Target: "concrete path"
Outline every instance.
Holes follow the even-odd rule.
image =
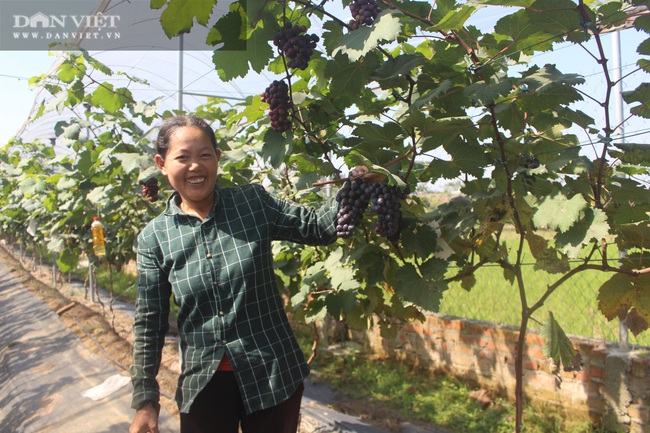
[[[47,305],[12,278],[8,268],[0,261],[0,432],[5,433],[39,432],[66,433],[127,433],[134,413],[130,407],[131,389],[130,383],[97,402],[81,394],[102,384],[111,377],[124,374],[105,359],[87,349],[74,333],[67,328]],[[160,419],[161,432],[178,432],[177,423],[163,407]]]

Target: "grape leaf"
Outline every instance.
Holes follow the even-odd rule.
[[[552,358],[554,363],[558,366],[563,365],[565,370],[572,369],[573,365],[572,359],[576,353],[572,343],[550,311],[548,317],[541,330],[541,335],[546,340],[543,348],[543,352],[545,356]]]
[[[148,155],[144,155],[136,153],[116,153],[112,155],[120,161],[123,169],[126,173],[130,173],[135,171],[148,168],[151,164],[151,159]]]
[[[650,274],[645,274],[634,276],[619,273],[614,275],[607,281],[600,286],[598,297],[598,305],[600,310],[609,321],[615,318],[625,319],[629,311],[635,309],[637,314],[647,323],[650,322]]]
[[[646,118],[650,118],[650,83],[642,83],[635,89],[631,91],[622,92],[623,99],[629,104],[637,102],[641,105],[635,105],[630,108],[630,113]]]
[[[60,271],[65,273],[74,270],[78,267],[80,260],[79,255],[69,248],[65,248],[57,258],[57,265]]]
[[[342,265],[343,251],[340,247],[332,251],[331,251],[324,263],[324,268],[328,270],[331,278],[331,287],[336,290],[346,290],[355,287],[353,286],[348,287],[346,283],[350,280],[354,281],[354,275],[352,269]]]
[[[344,318],[345,314],[353,310],[356,305],[356,294],[352,291],[343,291],[345,292],[330,293],[325,298],[325,305],[329,314],[336,319],[340,319]]]
[[[541,202],[537,210],[533,216],[533,221],[538,228],[546,227],[564,232],[576,223],[580,217],[581,211],[586,208],[587,203],[581,195],[575,195],[570,199],[561,193],[554,196],[545,197]]]
[[[263,143],[262,156],[274,167],[279,167],[282,163],[285,157],[286,156],[291,154],[292,146],[292,139],[291,141],[292,134],[287,133],[287,136],[281,133],[268,129],[263,138],[264,145]]]
[[[169,39],[182,33],[186,33],[190,31],[196,18],[197,23],[206,26],[216,1],[212,0],[192,1],[194,0],[169,0],[167,6],[161,15],[160,20],[163,29],[166,35]]]
[[[498,99],[507,95],[513,90],[513,83],[511,79],[504,79],[498,82],[486,83],[482,81],[477,82],[465,88],[464,93],[471,98],[474,103],[483,106],[487,106],[492,104]]]
[[[378,81],[391,80],[400,77],[405,74],[409,74],[414,69],[423,64],[426,60],[422,55],[408,54],[403,54],[394,58],[392,57],[385,62],[376,70],[371,78]]]
[[[208,42],[212,44],[223,43],[223,46],[215,50],[212,59],[220,78],[225,81],[229,81],[237,77],[245,77],[251,67],[255,72],[261,72],[273,56],[273,51],[269,43],[274,35],[273,27],[260,25],[252,29],[246,29],[247,20],[242,10],[234,10],[222,17],[211,31],[208,37]]]
[[[440,21],[432,27],[427,30],[431,31],[445,31],[462,29],[465,23],[472,15],[476,11],[476,6],[464,5],[454,10],[448,11]]]
[[[372,50],[376,48],[382,42],[388,42],[397,38],[401,31],[401,23],[398,15],[389,10],[385,10],[380,13],[371,27],[363,26],[344,35],[339,42],[338,47],[333,50],[332,55],[336,57],[340,53],[346,54],[350,62],[355,62]]]
[[[377,57],[373,55],[369,55],[358,61],[354,62],[349,62],[343,55],[339,54],[335,58],[333,62],[328,62],[325,71],[332,79],[330,88],[332,93],[346,96],[347,97],[353,97],[359,94],[378,65]]]
[[[109,83],[103,83],[91,94],[91,100],[92,104],[105,110],[110,113],[114,113],[123,108],[130,102],[133,100],[131,92],[126,88],[120,88],[114,89],[113,85]]]
[[[614,143],[614,146],[622,152],[618,152],[611,150],[609,152],[612,157],[619,158],[623,163],[648,166],[650,163],[650,144],[632,143]]]
[[[84,77],[86,70],[86,66],[83,61],[83,57],[79,57],[75,59],[69,58],[60,65],[57,71],[58,78],[62,81],[66,83],[70,83],[75,80],[80,80]]]
[[[526,9],[532,27],[543,31],[551,35],[557,35],[557,41],[562,40],[565,34],[581,28],[580,16],[575,10],[576,4],[569,0],[538,0],[533,3],[530,9]]]
[[[602,210],[595,208],[585,208],[581,218],[567,230],[556,235],[556,246],[563,251],[570,257],[578,257],[582,247],[594,239],[598,241],[609,238],[609,226],[606,215]]]
[[[387,122],[381,125],[370,122],[366,122],[356,127],[353,133],[358,136],[372,143],[373,147],[380,147],[393,148],[395,145],[400,143],[399,139],[403,131],[399,124],[392,122]]]
[[[399,267],[391,269],[392,275],[387,276],[387,280],[392,284],[396,292],[402,299],[428,311],[433,312],[437,312],[440,306],[440,302],[442,298],[442,292],[437,285],[421,276],[412,264],[407,263]]]

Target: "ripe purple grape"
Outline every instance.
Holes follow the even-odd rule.
[[[159,190],[158,181],[155,177],[149,179],[145,182],[146,181],[142,181],[138,182],[142,185],[142,193],[143,197],[147,198],[151,202],[156,202],[159,198],[158,194]]]
[[[289,60],[286,65],[291,68],[297,68],[303,70],[307,68],[310,59],[319,40],[318,36],[314,34],[304,34],[307,30],[306,26],[293,25],[290,23],[286,23],[272,41],[280,53],[285,55]]]
[[[374,22],[381,9],[378,5],[376,0],[352,0],[349,6],[353,19],[348,23],[353,29],[357,29],[362,25],[371,26]]]
[[[289,119],[289,114],[290,102],[288,85],[283,81],[274,80],[261,96],[261,101],[269,103],[269,116],[273,130],[277,132],[285,132],[291,128],[291,122]]]
[[[380,235],[389,238],[393,238],[398,235],[402,218],[401,205],[401,200],[403,197],[403,193],[400,187],[395,185],[382,185],[374,189],[371,196],[371,211],[378,215],[375,227],[375,231]]]
[[[351,181],[347,181],[339,191],[336,199],[339,203],[339,210],[337,216],[337,237],[346,238],[350,236],[361,221],[370,201],[371,194],[376,184],[370,184],[359,179]]]

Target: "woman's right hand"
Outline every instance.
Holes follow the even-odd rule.
[[[149,402],[137,410],[128,433],[159,433],[158,424],[158,420],[159,410],[153,402]]]

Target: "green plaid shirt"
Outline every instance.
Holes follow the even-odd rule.
[[[178,194],[174,193],[169,197],[166,210],[148,224],[138,236],[137,249],[138,284],[134,330],[134,353],[131,371],[133,388],[132,406],[136,408],[146,400],[159,401],[159,389],[156,379],[167,329],[171,293],[178,307],[178,327],[181,341],[182,367],[176,398],[181,412],[187,413],[193,401],[212,377],[225,353],[232,364],[246,409],[248,413],[274,406],[289,398],[308,374],[309,368],[290,327],[276,283],[271,244],[273,240],[285,240],[314,245],[326,245],[336,240],[336,203],[317,210],[282,200],[269,193],[260,185],[250,185],[238,188],[217,188],[215,206],[204,221],[180,211]]]

